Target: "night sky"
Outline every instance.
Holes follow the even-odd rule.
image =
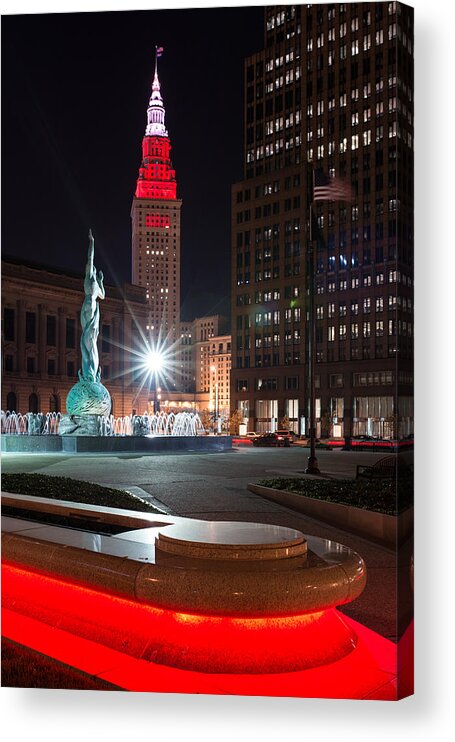
[[[153,78],[155,44],[165,47],[159,63],[159,74],[178,185],[178,198],[182,198],[181,281],[182,318],[229,312],[230,274],[230,185],[243,177],[243,65],[245,57],[263,48],[263,7],[254,7],[6,16],[2,17],[2,254],[81,273],[84,269],[89,226],[95,234],[95,266],[103,270],[107,284],[131,281],[131,205],[141,158],[141,145],[146,123],[146,112]]]

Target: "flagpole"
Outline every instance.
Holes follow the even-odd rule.
[[[321,475],[316,456],[316,417],[315,413],[316,399],[315,374],[316,331],[315,322],[314,299],[315,269],[313,234],[313,211],[314,189],[314,169],[312,161],[307,170],[307,192],[309,223],[307,246],[307,280],[308,302],[308,354],[309,398],[310,407],[309,414],[310,453],[305,474]]]

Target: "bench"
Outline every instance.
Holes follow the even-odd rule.
[[[401,458],[396,455],[389,455],[380,459],[374,464],[369,466],[363,465],[357,465],[356,479],[363,478],[373,479],[376,478],[394,478],[399,474],[404,475],[408,475],[412,473],[412,468],[405,463]]]

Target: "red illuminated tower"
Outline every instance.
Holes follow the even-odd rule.
[[[180,315],[180,212],[182,201],[176,197],[177,185],[170,158],[171,144],[165,125],[165,112],[157,70],[157,58],[162,50],[156,49],[155,72],[147,113],[147,124],[142,144],[142,160],[131,210],[132,226],[132,283],[146,287],[150,307],[149,326],[150,338],[156,342],[160,340],[168,345],[176,341]]]

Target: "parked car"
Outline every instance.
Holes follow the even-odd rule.
[[[274,431],[279,435],[282,436],[290,441],[290,443],[294,443],[297,440],[298,436],[294,433],[296,432],[289,430],[282,429]]]
[[[277,431],[273,433],[265,433],[253,439],[253,446],[290,446],[290,442],[289,438],[278,434]]]
[[[244,436],[247,438],[253,440],[256,438],[260,437],[260,434],[255,432],[249,432]]]

